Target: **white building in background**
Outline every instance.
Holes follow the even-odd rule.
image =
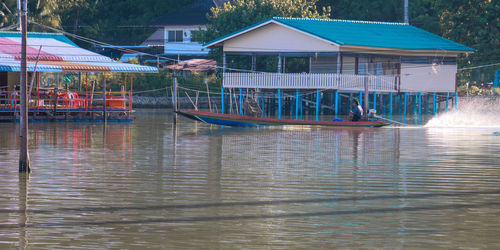
[[[208,21],[206,16],[212,7],[221,7],[226,0],[201,0],[189,5],[178,9],[168,13],[151,22],[150,26],[159,28],[147,39],[141,45],[146,46],[163,46],[163,56],[167,56],[185,59],[204,57],[208,54],[209,49],[203,47],[201,43],[197,41],[193,38],[193,33],[201,29],[205,29]]]
[[[274,17],[227,35],[205,44],[206,48],[222,47],[224,52],[224,62],[228,56],[251,56],[255,72],[225,72],[223,76],[223,88],[288,89],[329,89],[341,92],[364,91],[364,80],[368,79],[370,91],[385,92],[456,92],[457,56],[462,53],[473,53],[473,49],[441,37],[408,24],[398,23],[344,20]],[[264,73],[255,68],[255,62],[259,56],[278,56],[278,67],[275,72]],[[287,67],[287,58],[301,58],[306,62],[307,71],[299,72],[290,72]]]

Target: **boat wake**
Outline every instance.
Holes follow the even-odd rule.
[[[477,97],[475,98],[463,99],[459,104],[459,109],[438,115],[429,121],[424,127],[431,128],[500,128],[500,99],[498,98],[493,99],[489,98]]]

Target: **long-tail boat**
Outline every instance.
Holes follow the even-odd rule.
[[[267,118],[239,115],[223,114],[203,111],[191,110],[184,110],[175,112],[185,117],[210,124],[229,126],[249,127],[256,126],[286,126],[290,125],[305,126],[317,126],[340,127],[380,127],[389,125],[389,123],[378,121],[321,121],[299,120]]]

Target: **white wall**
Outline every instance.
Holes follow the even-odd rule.
[[[248,52],[319,52],[335,52],[339,51],[339,47],[332,43],[315,38],[290,28],[286,28],[277,24],[272,23],[228,40],[224,42],[224,51],[231,52],[243,51]]]
[[[448,65],[416,64],[402,63],[401,68],[401,87],[400,91],[405,92],[455,92],[455,85],[457,69],[457,65]]]

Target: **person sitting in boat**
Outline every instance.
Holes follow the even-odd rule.
[[[348,121],[360,121],[362,118],[363,110],[361,106],[359,104],[358,100],[354,100],[352,105],[352,109],[350,110],[349,117]]]

